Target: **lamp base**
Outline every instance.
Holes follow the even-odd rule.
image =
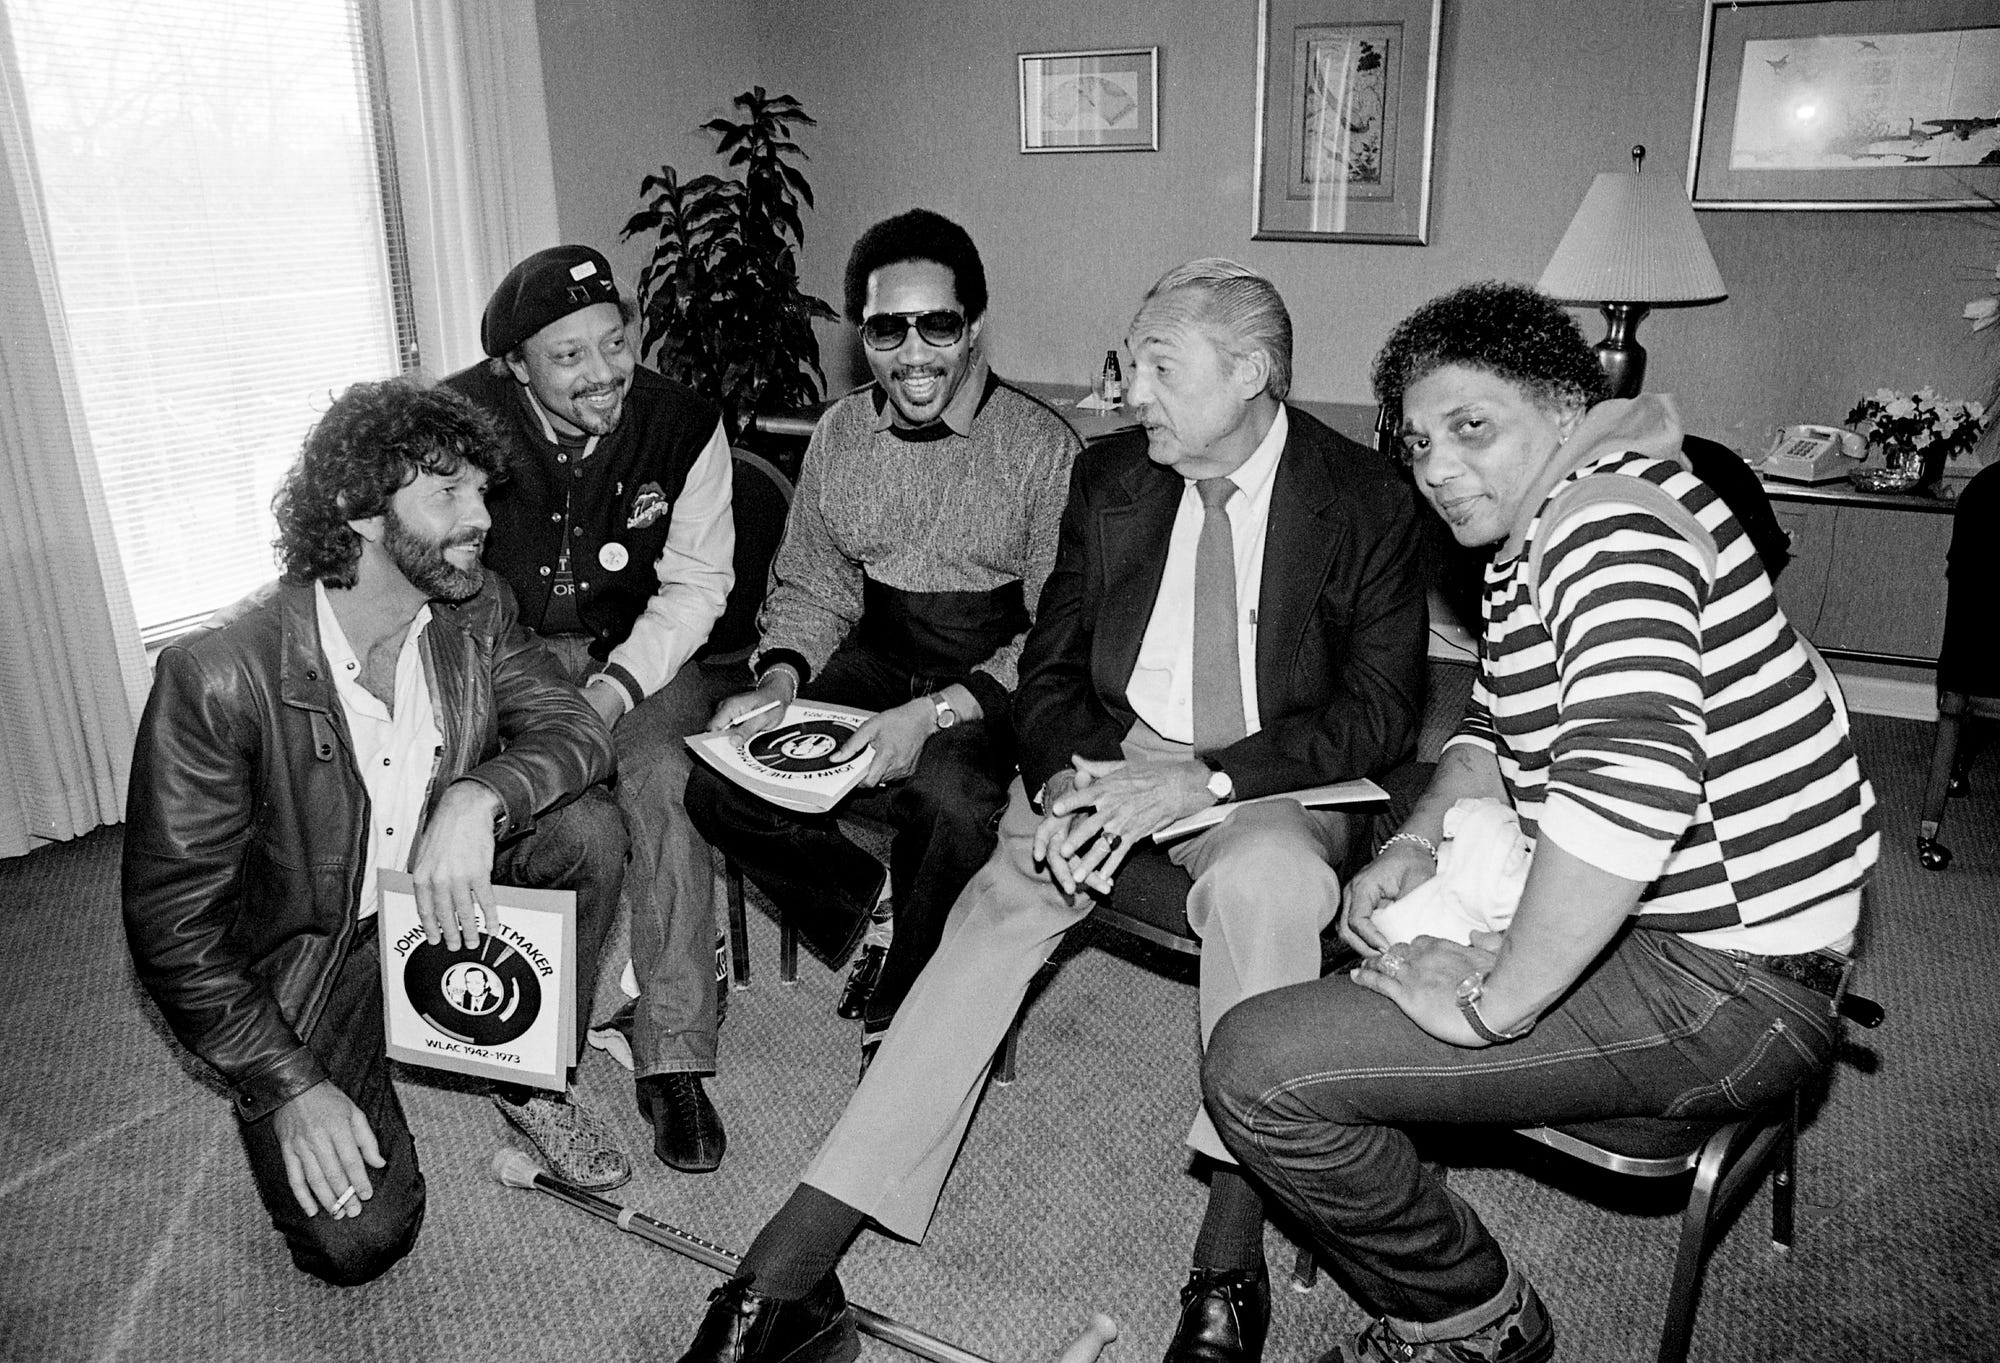
[[[1607,324],[1607,336],[1594,347],[1599,364],[1609,383],[1612,397],[1628,398],[1637,396],[1642,389],[1648,354],[1635,338],[1638,324],[1650,311],[1650,305],[1641,303],[1605,302],[1599,305]]]

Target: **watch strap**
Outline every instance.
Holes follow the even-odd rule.
[[[1533,1030],[1535,1020],[1531,1019],[1526,1025],[1511,1033],[1498,1031],[1489,1026],[1478,1011],[1477,1005],[1483,989],[1483,975],[1469,975],[1459,986],[1456,999],[1458,1009],[1468,1024],[1481,1039],[1493,1045],[1503,1045],[1520,1039]]]

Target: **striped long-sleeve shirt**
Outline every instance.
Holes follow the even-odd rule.
[[[1877,855],[1873,793],[1857,767],[1844,711],[1780,609],[1752,545],[1719,496],[1678,465],[1629,452],[1591,457],[1555,486],[1530,525],[1522,549],[1487,570],[1480,680],[1456,742],[1492,751],[1524,829],[1605,871],[1647,884],[1638,911],[1647,920],[1711,946],[1785,955],[1835,943],[1853,931],[1864,881]],[[1713,538],[1714,558],[1659,514],[1615,496],[1561,511],[1561,524],[1547,524],[1551,503],[1580,478],[1645,478],[1677,500]],[[1541,543],[1539,584],[1528,581],[1537,543]]]

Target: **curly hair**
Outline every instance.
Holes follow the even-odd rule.
[[[876,270],[907,261],[931,262],[946,268],[954,278],[954,291],[969,323],[982,318],[988,303],[987,279],[977,248],[963,227],[927,209],[914,209],[872,225],[858,239],[847,262],[844,285],[845,312],[850,323],[861,323],[869,278]]]
[[[330,587],[351,588],[357,579],[362,540],[347,522],[383,514],[395,493],[423,472],[449,477],[469,464],[497,482],[506,475],[507,459],[497,427],[485,413],[451,390],[394,379],[354,384],[336,398],[307,435],[300,455],[288,472],[272,503],[279,532],[274,542],[285,576],[296,583],[319,581]]]
[[[1373,362],[1372,381],[1375,397],[1387,410],[1400,410],[1406,389],[1442,367],[1457,365],[1485,371],[1517,383],[1539,403],[1553,408],[1573,399],[1587,408],[1609,396],[1607,381],[1576,320],[1562,307],[1526,284],[1488,281],[1464,286],[1429,301],[1396,325]]]

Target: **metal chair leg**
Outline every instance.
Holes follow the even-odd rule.
[[[751,970],[748,943],[747,915],[742,872],[733,859],[724,856],[724,879],[729,921],[729,943],[733,988],[746,991],[750,986]]]
[[[1016,1077],[1016,1064],[1021,1022],[1021,1017],[1018,1013],[1010,1024],[997,1052],[993,1067],[993,1081],[1000,1086],[1012,1085]]]
[[[1299,1246],[1296,1255],[1291,1280],[1293,1291],[1301,1293],[1310,1293],[1315,1287],[1318,1269],[1316,1258],[1310,1246]]]
[[[1939,695],[1939,712],[1929,774],[1919,820],[1919,862],[1926,870],[1943,870],[1950,864],[1951,854],[1938,840],[1947,800],[1947,793],[1960,740],[1966,699],[1962,693],[1945,692]]]

